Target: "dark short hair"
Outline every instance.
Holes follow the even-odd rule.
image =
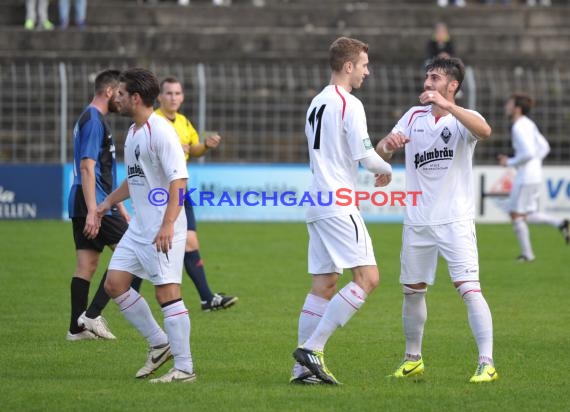
[[[523,115],[529,115],[530,111],[534,104],[533,99],[528,94],[520,92],[516,92],[511,95],[511,99],[513,100],[515,107],[520,107]]]
[[[164,84],[168,83],[171,84],[177,84],[177,83],[182,85],[181,83],[176,77],[172,76],[166,76],[160,83],[160,92],[163,92],[163,88]]]
[[[131,68],[122,72],[120,76],[120,82],[125,83],[125,88],[130,95],[138,93],[146,107],[152,107],[160,91],[158,80],[154,73],[149,70],[142,68]]]
[[[427,64],[425,69],[426,73],[433,70],[440,70],[447,76],[453,79],[458,81],[459,85],[456,91],[456,93],[460,90],[465,74],[465,67],[461,59],[457,58],[435,58],[434,60]]]
[[[94,85],[94,94],[98,95],[103,93],[107,87],[115,87],[118,85],[121,72],[119,70],[111,69],[107,69],[97,74]]]
[[[340,72],[346,62],[351,62],[356,63],[361,52],[368,53],[368,45],[360,40],[346,37],[340,37],[332,43],[329,49],[329,63],[332,70],[336,72]]]

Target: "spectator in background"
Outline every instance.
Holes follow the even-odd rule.
[[[87,0],[73,0],[74,4],[74,18],[75,25],[79,28],[84,28],[86,19]],[[59,10],[60,28],[65,29],[69,26],[70,6],[70,0],[59,0]]]
[[[551,6],[551,0],[539,0],[539,4],[542,6]],[[535,0],[527,0],[527,5],[530,6],[535,6],[537,5],[537,1]]]
[[[49,21],[48,16],[48,10],[49,0],[26,0],[26,16],[25,25],[24,25],[27,30],[32,30],[36,28],[36,24],[39,29],[47,30],[51,30],[54,28],[53,24]]]
[[[452,4],[453,4],[458,7],[465,7],[466,3],[466,1],[464,0],[452,0]],[[449,0],[438,0],[437,2],[438,6],[443,7],[444,7],[448,6],[449,2]]]
[[[550,146],[533,121],[528,117],[533,103],[531,98],[527,94],[515,93],[508,100],[505,106],[505,113],[511,123],[512,143],[515,153],[512,158],[502,154],[498,156],[499,165],[506,167],[515,167],[517,172],[509,199],[508,206],[514,231],[521,249],[521,255],[516,258],[518,262],[529,262],[535,259],[531,244],[527,222],[548,224],[559,229],[567,244],[570,243],[570,224],[568,220],[559,219],[538,211],[539,193],[542,180],[542,161],[549,154]]]
[[[232,2],[232,0],[212,0],[212,4],[216,6],[230,6]],[[252,4],[257,7],[261,7],[265,6],[265,0],[252,0]],[[187,6],[190,4],[190,0],[178,0],[178,4],[183,6]]]
[[[434,58],[449,58],[454,56],[454,47],[446,24],[442,22],[437,22],[434,27],[434,29],[431,37],[427,44],[426,51],[426,63],[430,63]]]

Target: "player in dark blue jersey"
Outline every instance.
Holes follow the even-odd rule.
[[[77,259],[76,268],[71,283],[71,317],[67,339],[72,341],[98,338],[115,339],[100,313],[110,299],[103,288],[106,276],[106,271],[91,304],[87,309],[90,282],[97,268],[101,253],[106,245],[114,249],[128,227],[128,213],[122,204],[115,205],[100,221],[96,213],[97,204],[102,202],[117,186],[116,177],[115,148],[111,130],[104,116],[115,111],[114,96],[119,83],[120,72],[116,70],[105,70],[96,76],[94,97],[77,121],[73,130],[74,146],[74,181],[70,192],[68,205],[69,215],[72,220]],[[140,279],[133,286],[137,291],[140,286]]]

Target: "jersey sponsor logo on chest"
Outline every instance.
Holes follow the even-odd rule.
[[[414,154],[414,164],[416,169],[425,165],[436,161],[445,160],[452,160],[454,156],[454,150],[446,147],[442,149],[434,148],[434,149]]]
[[[128,178],[137,177],[144,177],[145,175],[143,169],[137,164],[133,164],[135,165],[128,165],[127,168],[127,172]]]

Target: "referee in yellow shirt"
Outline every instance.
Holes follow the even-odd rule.
[[[154,112],[170,121],[177,132],[187,160],[191,157],[200,157],[205,155],[208,150],[216,148],[222,139],[218,134],[207,137],[204,142],[200,143],[198,134],[189,120],[178,111],[184,100],[182,84],[175,77],[166,77],[160,84],[160,93],[158,97],[160,107]],[[185,211],[187,219],[187,236],[184,263],[186,270],[196,287],[201,299],[201,307],[203,311],[210,311],[229,308],[237,302],[238,298],[220,293],[213,293],[209,287],[199,249],[199,244],[196,229],[196,222],[192,205],[185,200]]]

